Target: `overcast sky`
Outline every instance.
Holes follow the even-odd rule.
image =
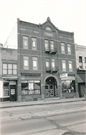
[[[86,45],[86,7],[86,0],[50,0],[38,0],[40,1],[34,0],[35,1],[31,0],[0,0],[0,43],[4,44],[11,31],[17,20],[18,17],[19,19],[24,21],[31,22],[37,24],[41,23],[41,24],[45,22],[48,16],[50,17],[51,21],[58,29],[67,31],[72,32],[74,32],[75,42],[77,44],[82,45]]]

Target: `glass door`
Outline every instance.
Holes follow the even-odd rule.
[[[46,85],[45,88],[45,97],[49,97],[49,85]]]
[[[16,101],[16,85],[10,85],[10,101]]]
[[[54,96],[54,86],[55,85],[51,84],[49,86],[49,96],[52,97]]]

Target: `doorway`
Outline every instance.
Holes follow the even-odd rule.
[[[10,85],[10,101],[16,101],[16,85]]]
[[[45,84],[45,95],[46,99],[48,97],[53,97],[58,96],[58,88],[56,80],[54,77],[50,77],[46,79]]]

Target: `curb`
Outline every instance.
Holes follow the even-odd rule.
[[[28,104],[24,105],[26,104],[22,105],[18,105],[8,106],[4,106],[0,107],[1,108],[9,108],[18,107],[31,106],[42,105],[55,104],[67,103],[72,102],[85,101],[86,101],[85,99],[81,99],[83,100],[70,101],[58,102],[54,102],[46,103],[42,103],[32,104]]]

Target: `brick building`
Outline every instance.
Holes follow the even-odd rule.
[[[0,101],[5,101],[9,100],[12,101],[17,100],[16,94],[17,96],[17,94],[15,90],[17,87],[17,78],[18,80],[17,73],[17,51],[16,49],[4,48],[2,47],[4,46],[0,46]],[[14,94],[15,92],[15,96]]]
[[[78,88],[79,93],[79,97],[83,97],[86,92],[86,47],[81,45],[76,45],[76,60],[77,74]]]
[[[4,46],[12,47],[17,49],[17,55],[15,55],[17,58],[18,63],[17,68],[17,73],[18,73],[16,81],[16,89],[15,87],[16,93],[16,100],[21,101],[38,100],[46,98],[57,97],[61,97],[65,98],[74,97],[78,96],[78,91],[76,77],[76,61],[75,48],[74,37],[74,33],[60,30],[52,23],[49,17],[48,17],[46,21],[42,24],[36,24],[23,21],[17,18],[17,22],[12,32],[6,42]],[[8,90],[11,91],[11,89]]]

